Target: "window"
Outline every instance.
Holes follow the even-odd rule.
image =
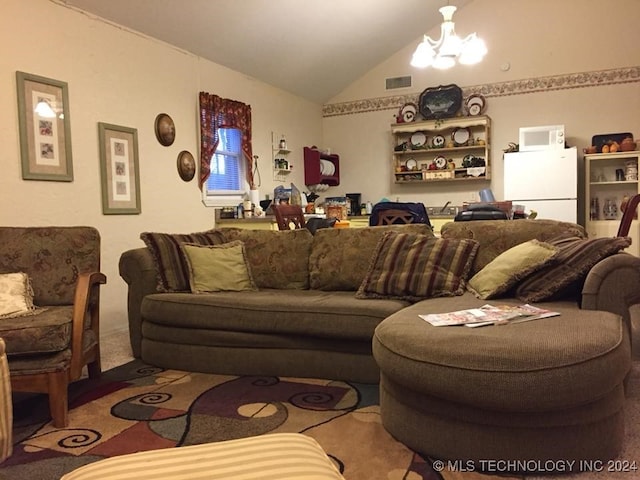
[[[213,206],[235,205],[242,200],[247,189],[245,178],[245,164],[241,150],[242,135],[240,129],[230,128],[218,128],[219,142],[210,162],[210,174],[203,189],[203,199],[206,205]]]

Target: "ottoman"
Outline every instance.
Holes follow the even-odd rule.
[[[380,389],[380,406],[383,425],[396,438],[412,449],[428,456],[449,460],[467,460],[478,466],[487,465],[486,460],[500,460],[511,471],[531,471],[540,467],[546,471],[557,460],[558,468],[568,468],[562,462],[611,459],[621,450],[624,432],[624,381],[631,368],[630,339],[620,316],[608,312],[580,310],[571,302],[540,303],[541,307],[559,311],[561,316],[515,324],[472,328],[462,326],[433,327],[417,315],[437,312],[426,310],[427,303],[420,302],[392,315],[380,323],[373,338],[373,355],[381,370]],[[442,312],[481,306],[466,293],[461,303],[449,298],[450,310],[442,308],[447,302],[437,298]],[[518,303],[512,300],[493,303]]]
[[[105,479],[132,480],[171,480],[182,479],[197,480],[224,479],[261,480],[269,478],[275,479],[310,480],[345,480],[315,440],[302,434],[292,433],[278,433],[227,441],[142,452],[108,458],[81,467],[61,477],[61,480],[101,480]]]

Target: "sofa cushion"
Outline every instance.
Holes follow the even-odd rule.
[[[241,241],[234,241],[218,245],[183,244],[180,246],[186,258],[189,270],[189,282],[192,293],[202,293],[216,291],[236,291],[257,290],[250,269],[247,263],[244,245]]]
[[[309,285],[309,275],[308,262],[313,236],[307,229],[288,230],[284,231],[260,230],[253,230],[234,228],[224,228],[219,230],[224,234],[228,241],[239,240],[244,243],[249,264],[257,287],[262,288],[293,289],[307,289]]]
[[[562,234],[568,234],[582,238],[587,238],[586,232],[582,226],[574,223],[543,219],[520,219],[516,220],[496,220],[457,222],[449,222],[441,227],[441,237],[446,238],[468,238],[478,240],[480,244],[473,266],[472,275],[477,273],[501,253],[516,245],[535,239],[542,241],[547,241]]]
[[[548,242],[560,249],[555,263],[536,272],[524,280],[518,287],[516,293],[517,297],[526,302],[537,302],[565,296],[571,293],[581,285],[590,269],[603,258],[618,252],[631,245],[631,238],[627,237],[599,238],[587,239],[569,236],[561,236]]]
[[[384,233],[388,231],[396,231],[410,233],[418,233],[433,236],[431,227],[425,224],[409,224],[405,225],[378,226],[363,228],[321,229],[317,231],[313,237],[313,242],[309,259],[309,279],[311,288],[328,291],[357,291],[368,272],[371,257]]]
[[[534,239],[515,246],[500,254],[469,280],[468,287],[470,291],[479,298],[484,299],[495,298],[508,291],[520,281],[532,273],[555,261],[558,254],[558,248],[548,243],[539,241]]]
[[[413,301],[432,297],[461,295],[465,290],[466,283],[478,246],[477,241],[465,239],[440,239],[427,235],[389,231],[384,234],[373,255],[369,269],[356,294],[356,298],[395,298]]]
[[[73,306],[49,306],[39,314],[31,317],[19,317],[3,319],[0,323],[0,337],[5,339],[8,356],[43,354],[59,352],[68,348],[71,337]]]
[[[144,232],[139,235],[151,252],[157,270],[158,290],[163,292],[180,291],[189,291],[189,275],[186,260],[180,249],[180,243],[186,243],[208,245],[220,244],[226,241],[222,233],[213,230],[203,232],[184,234],[175,234],[151,232]]]
[[[146,295],[142,303],[143,331],[148,332],[155,324],[182,330],[189,337],[184,340],[192,344],[207,344],[206,335],[227,336],[226,343],[236,332],[273,334],[276,338],[286,335],[298,335],[308,337],[330,339],[341,341],[356,340],[367,342],[369,348],[374,329],[381,320],[409,305],[406,301],[391,299],[356,299],[353,292],[327,292],[316,290],[301,290],[261,289],[248,295],[244,292],[217,292],[198,295],[187,293],[163,293]]]

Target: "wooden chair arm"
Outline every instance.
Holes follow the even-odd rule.
[[[71,368],[70,375],[71,379],[79,378],[83,367],[83,334],[86,329],[93,329],[97,340],[99,341],[99,286],[106,283],[106,277],[103,273],[97,272],[80,274],[76,285],[74,298],[72,328],[71,350],[72,350]]]

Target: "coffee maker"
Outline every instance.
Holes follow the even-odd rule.
[[[346,195],[347,199],[348,215],[353,216],[360,215],[361,195],[360,193],[347,193]]]

